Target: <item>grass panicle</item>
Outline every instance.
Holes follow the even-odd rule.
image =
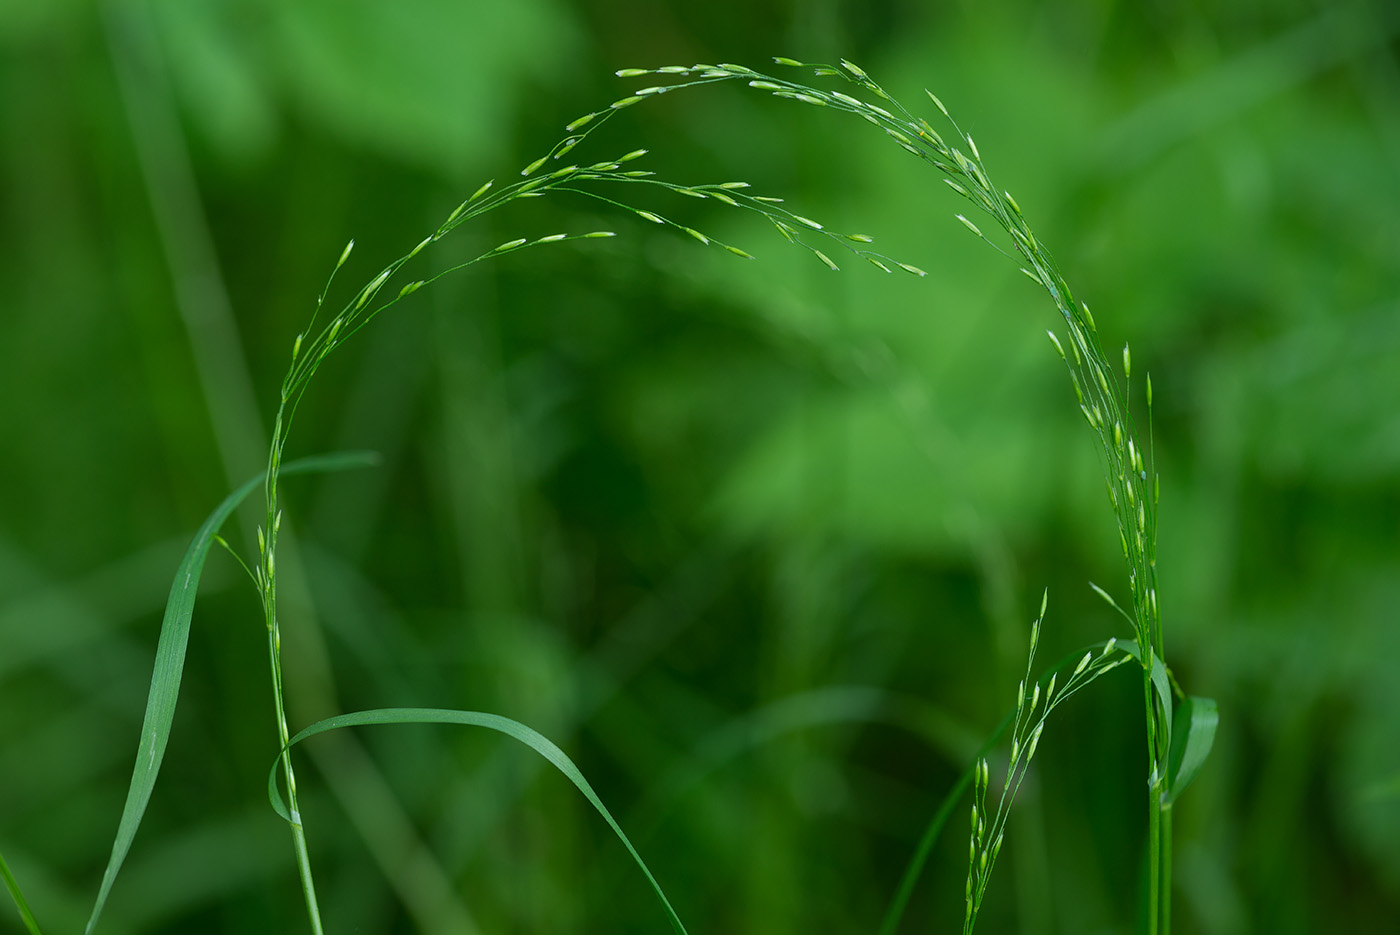
[[[686,931],[659,884],[576,766],[557,746],[525,725],[493,714],[435,709],[381,709],[330,718],[292,734],[285,712],[276,555],[283,526],[282,477],[303,470],[333,469],[364,462],[358,455],[285,462],[284,454],[299,405],[324,360],[378,316],[440,278],[489,259],[545,245],[615,236],[612,230],[516,237],[461,263],[413,278],[403,275],[421,253],[462,225],[518,200],[560,193],[586,197],[745,259],[753,255],[636,201],[647,191],[704,200],[763,216],[787,240],[832,270],[841,268],[833,256],[862,260],[889,274],[896,268],[922,278],[926,271],[871,250],[869,234],[840,232],[786,207],[782,198],[753,193],[747,181],[676,184],[636,165],[648,154],[643,148],[589,164],[564,160],[619,111],[687,89],[736,80],[775,97],[857,116],[934,170],[973,210],[953,216],[974,235],[1009,257],[1050,295],[1060,317],[1059,329],[1048,331],[1096,444],[1127,567],[1128,609],[1093,586],[1129,622],[1134,640],[1108,640],[1037,679],[1032,676],[1048,594],[1032,626],[1025,672],[1014,709],[939,809],[907,870],[881,931],[892,934],[932,843],[964,788],[973,789],[964,933],[972,932],[1004,839],[1006,820],[1053,710],[1088,684],[1132,658],[1141,664],[1150,771],[1148,931],[1170,930],[1170,806],[1201,767],[1213,741],[1217,717],[1214,701],[1184,696],[1166,666],[1156,578],[1158,493],[1151,425],[1153,388],[1146,376],[1147,446],[1142,445],[1130,406],[1133,360],[1127,344],[1111,364],[1088,306],[1077,298],[1009,192],[994,186],[978,146],[955,122],[939,97],[926,92],[948,125],[945,135],[901,105],[856,64],[843,59],[835,66],[777,57],[776,64],[844,82],[843,89],[817,87],[732,64],[624,68],[617,76],[655,81],[566,124],[564,137],[507,183],[485,182],[408,252],[379,270],[332,312],[327,303],[337,276],[354,253],[353,239],[341,250],[305,328],[295,336],[280,392],[265,472],[228,496],[199,531],[175,579],[162,628],[137,760],[112,853],[87,930],[92,933],[149,801],[169,735],[200,572],[214,543],[229,549],[217,530],[239,502],[261,484],[265,507],[253,561],[237,560],[256,585],[266,635],[278,744],[268,790],[275,809],[289,824],[311,930],[322,930],[291,748],[303,738],[334,728],[393,723],[455,723],[495,729],[535,749],[575,784],[617,835],[650,883],[675,931]],[[992,783],[991,744],[1009,726],[1012,744],[994,808],[989,800]],[[2,858],[0,872],[31,933],[40,929]],[[1007,235],[1004,246],[986,235],[984,217]]]
[[[955,216],[971,233],[1020,264],[1021,271],[1045,290],[1058,310],[1066,340],[1050,331],[1051,340],[1066,366],[1078,406],[1093,433],[1127,569],[1130,610],[1124,613],[1140,648],[1150,787],[1148,807],[1148,932],[1170,930],[1170,816],[1173,750],[1192,746],[1190,735],[1172,738],[1173,696],[1154,691],[1154,672],[1165,667],[1165,648],[1157,591],[1157,512],[1160,483],[1156,470],[1151,429],[1152,396],[1150,374],[1146,381],[1148,444],[1145,449],[1137,433],[1131,406],[1132,354],[1125,343],[1121,356],[1121,375],[1104,350],[1090,307],[1076,298],[1048,249],[1037,239],[1012,194],[994,185],[976,143],[956,122],[943,102],[930,91],[925,91],[950,127],[952,144],[923,117],[916,117],[856,65],[844,59],[836,66],[779,57],[773,62],[789,68],[810,69],[816,78],[838,78],[857,88],[859,96],[728,65],[667,66],[659,69],[626,69],[619,76],[665,75],[676,83],[650,90],[649,96],[715,81],[739,81],[776,97],[852,114],[875,126],[902,148],[939,172],[951,189],[1008,235],[1010,251],[989,239],[976,222],[959,212]],[[1000,839],[999,834],[982,840],[970,877],[969,928]],[[1215,705],[1208,699],[1190,699],[1210,715],[1201,722],[1194,746],[1207,752],[1215,732]],[[1033,749],[1040,732],[1037,728],[1026,748]],[[1016,749],[1008,781],[1015,775]],[[818,251],[818,259],[836,266]]]

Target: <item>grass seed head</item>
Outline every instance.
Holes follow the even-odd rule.
[[[866,72],[859,67],[843,58],[839,63],[856,78],[866,80],[868,79]]]
[[[1033,757],[1035,752],[1044,727],[1044,721],[1038,723],[1032,735],[1028,746],[1026,758],[1028,763]]]

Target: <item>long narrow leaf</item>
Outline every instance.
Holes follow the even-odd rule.
[[[1014,719],[1015,713],[1013,708],[996,728],[953,787],[946,795],[925,829],[920,841],[905,870],[896,893],[887,909],[878,935],[894,935],[933,847],[952,812],[972,783],[983,756],[987,755],[999,741]]]
[[[178,696],[193,610],[204,564],[220,527],[245,498],[264,482],[261,474],[243,484],[225,498],[200,527],[183,558],[173,580],[160,631],[151,683],[132,777],[110,857],[95,904],[84,932],[88,935],[93,932],[148,805],[167,744]],[[282,474],[346,470],[375,464],[376,456],[369,452],[346,452],[302,458],[281,467]]]
[[[1178,732],[1170,749],[1168,787],[1164,804],[1169,805],[1174,802],[1200,771],[1212,748],[1218,724],[1218,707],[1213,699],[1196,696],[1190,696],[1183,700],[1177,711]]]
[[[311,736],[335,729],[365,725],[427,723],[457,724],[487,728],[514,738],[542,755],[574,784],[610,826],[646,877],[676,932],[686,935],[686,930],[661,887],[626,835],[572,760],[554,743],[536,731],[512,719],[493,714],[449,709],[387,708],[344,714],[321,720],[300,731],[289,740],[286,749]],[[280,753],[269,771],[269,797],[273,807],[286,821],[292,818],[277,786],[277,769],[281,759]]]
[[[0,855],[0,873],[26,927],[32,935],[42,935],[36,919],[30,909],[19,887],[18,883],[2,855]]]

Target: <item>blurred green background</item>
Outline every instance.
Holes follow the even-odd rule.
[[[126,792],[165,592],[189,535],[230,487],[261,468],[268,422],[290,347],[346,240],[358,243],[333,296],[343,301],[487,178],[508,179],[560,137],[564,123],[650,82],[612,77],[622,67],[848,57],[930,120],[924,86],[941,95],[1091,307],[1110,351],[1131,340],[1135,370],[1153,373],[1161,486],[1161,590],[1170,662],[1189,691],[1218,698],[1223,719],[1212,760],[1176,810],[1176,922],[1181,933],[1389,932],[1400,907],[1400,18],[1393,3],[1292,0],[919,3],[912,0],[709,1],[5,0],[0,5],[0,279],[0,845],[49,931],[78,931],[92,903]],[[1011,702],[1041,589],[1051,590],[1041,664],[1126,629],[1086,587],[1127,590],[1094,450],[1044,330],[1057,322],[1047,298],[951,217],[964,205],[921,165],[861,122],[733,86],[689,92],[628,110],[590,141],[585,162],[647,146],[645,166],[684,183],[742,180],[930,272],[924,281],[853,263],[838,275],[723,206],[643,192],[640,201],[756,254],[749,263],[587,200],[551,195],[485,217],[423,254],[415,278],[515,237],[613,228],[618,238],[530,250],[445,280],[380,319],[326,366],[297,418],[289,453],[371,447],[384,465],[353,476],[288,481],[284,614],[292,723],[373,706],[422,705],[500,712],[539,728],[573,755],[637,843],[694,933],[873,932],[931,812]],[[303,802],[328,932],[662,932],[666,921],[618,843],[565,779],[499,736],[415,726],[309,741],[300,760]],[[276,738],[257,600],[231,560],[215,553],[206,577],[166,767],[101,929],[109,933],[306,931],[288,834],[265,800]],[[1141,688],[1124,672],[1076,698],[1046,732],[988,896],[985,932],[1134,932],[1145,834]],[[966,802],[935,852],[902,931],[954,931],[962,917]],[[255,511],[227,529],[246,551]]]

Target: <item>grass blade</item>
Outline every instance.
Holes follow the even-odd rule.
[[[40,928],[23,895],[16,880],[2,855],[0,855],[0,873],[26,927],[32,935],[42,935]]]
[[[442,723],[482,727],[505,734],[530,747],[551,763],[579,789],[617,835],[649,882],[676,932],[686,935],[686,930],[661,887],[626,835],[572,760],[554,743],[536,731],[514,720],[496,714],[448,709],[408,708],[385,708],[340,715],[321,720],[300,731],[290,739],[284,751],[306,738],[335,729],[365,725]],[[277,769],[281,762],[280,753],[269,771],[269,797],[274,809],[286,820],[291,821],[291,816],[277,786]]]
[[[1186,730],[1179,730],[1170,749],[1167,795],[1164,804],[1170,806],[1200,771],[1212,748],[1218,724],[1218,708],[1214,699],[1191,696],[1183,700],[1177,710],[1177,725],[1186,725]]]
[[[917,848],[902,876],[899,887],[886,912],[879,930],[879,935],[894,935],[931,851],[949,817],[971,784],[983,758],[994,748],[1014,719],[1014,709],[1005,716],[952,788],[946,795],[927,826]]]
[[[166,606],[157,647],[153,673],[132,777],[111,854],[94,907],[84,931],[88,935],[93,932],[147,807],[162,762],[176,706],[194,605],[204,564],[220,527],[249,494],[264,483],[260,473],[229,494],[201,525],[177,569]],[[371,466],[378,458],[371,452],[343,452],[309,457],[283,465],[281,474],[334,471]]]

